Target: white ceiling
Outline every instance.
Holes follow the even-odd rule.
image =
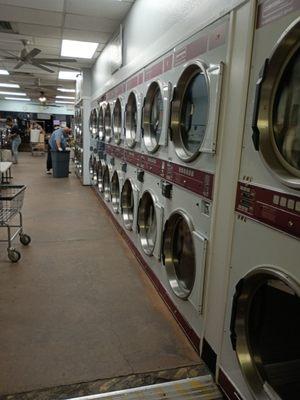
[[[98,48],[92,60],[77,59],[77,63],[66,65],[82,68],[90,68],[109,39],[116,30],[130,9],[135,0],[0,0],[0,21],[11,22],[13,33],[5,33],[0,31],[0,69],[6,69],[11,72],[9,76],[0,76],[0,82],[14,81],[21,84],[28,83],[36,83],[39,78],[41,85],[54,84],[62,84],[66,87],[75,87],[75,83],[68,81],[57,81],[58,69],[54,68],[56,73],[48,73],[30,65],[25,65],[18,70],[18,75],[12,72],[16,62],[9,60],[3,60],[1,56],[5,56],[5,50],[18,55],[23,46],[21,39],[29,40],[28,51],[35,47],[43,51],[36,58],[60,57],[62,39],[66,39],[99,42]],[[37,88],[28,94],[32,99],[38,99],[41,89]],[[19,75],[25,72],[31,75]]]

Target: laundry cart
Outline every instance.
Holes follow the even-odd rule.
[[[19,235],[19,239],[22,244],[26,246],[31,242],[31,237],[23,232],[23,221],[21,209],[22,209],[26,185],[0,185],[0,228],[5,228],[7,231],[7,239],[1,239],[0,242],[7,242],[8,244],[7,250],[8,254],[8,258],[13,262],[18,262],[21,257],[20,252],[15,249],[12,245],[12,241]]]
[[[41,133],[39,129],[31,129],[30,132],[30,138],[31,152],[32,156],[37,155],[44,155],[45,151],[45,135],[42,133]]]

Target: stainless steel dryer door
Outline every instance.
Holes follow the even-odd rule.
[[[259,150],[263,158],[267,165],[276,177],[284,184],[292,188],[300,189],[300,17],[284,32],[273,52],[270,58],[266,60],[260,74],[256,89],[256,96],[253,117],[253,139],[256,150]]]
[[[222,64],[208,66],[201,62],[194,61],[187,66],[180,77],[175,89],[172,103],[171,124],[171,135],[177,156],[183,161],[188,162],[192,161],[199,156],[200,152],[211,153],[215,153],[219,110],[222,70]]]
[[[231,320],[231,340],[233,348],[236,352],[242,372],[256,400],[290,400],[299,398],[300,384],[300,286],[295,280],[280,270],[273,267],[256,267],[237,284],[233,302]]]

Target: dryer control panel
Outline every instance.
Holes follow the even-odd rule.
[[[268,188],[258,186],[246,183],[239,182],[237,191],[236,204],[236,211],[248,217],[294,236],[300,239],[300,197],[295,196],[282,192],[272,190]]]

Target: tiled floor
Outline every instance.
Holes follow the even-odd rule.
[[[22,252],[22,258],[17,265],[8,261],[4,244],[0,249],[0,395],[23,392],[144,373],[200,364],[203,372],[207,371],[174,320],[163,302],[116,231],[90,188],[81,186],[73,173],[68,179],[55,179],[45,173],[45,159],[22,153],[20,163],[13,168],[14,182],[27,184],[24,208],[25,231],[33,237],[30,247],[24,247],[16,241],[16,247]]]

